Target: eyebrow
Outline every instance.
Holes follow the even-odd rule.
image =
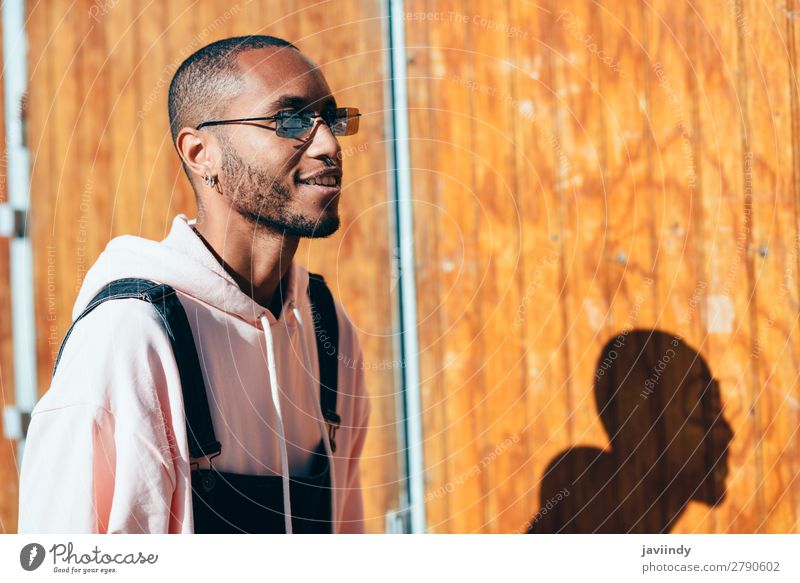
[[[273,111],[284,108],[301,109],[311,104],[311,100],[303,96],[289,95],[283,95],[273,102],[268,107],[268,111]],[[322,100],[323,107],[331,104],[333,108],[338,108],[336,101],[332,96],[328,96],[326,99]]]

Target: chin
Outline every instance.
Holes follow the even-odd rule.
[[[309,238],[325,238],[330,236],[337,232],[340,226],[340,219],[337,213],[329,217],[321,217],[314,227],[312,234],[307,237]]]
[[[291,217],[286,217],[281,221],[274,225],[286,234],[292,236],[314,239],[328,237],[335,233],[340,228],[340,219],[338,213],[333,212],[315,216],[300,215]]]

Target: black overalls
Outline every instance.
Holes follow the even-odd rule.
[[[75,324],[102,302],[113,299],[134,298],[151,303],[160,315],[173,348],[180,375],[187,427],[190,457],[196,459],[206,457],[210,462],[210,469],[200,469],[195,461],[191,469],[194,533],[285,533],[282,477],[239,474],[219,471],[213,468],[213,458],[220,454],[222,445],[215,438],[205,387],[190,326],[175,290],[168,285],[137,278],[124,278],[106,284],[71,325],[60,348],[53,371],[54,376],[65,344]],[[338,326],[333,299],[322,277],[309,272],[309,293],[319,356],[321,408],[328,428],[331,448],[335,452],[335,433],[340,421],[336,413],[338,352]],[[311,475],[307,477],[290,477],[290,496],[292,512],[292,529],[294,533],[332,533],[331,465],[322,439],[313,455]],[[323,336],[328,345],[322,346]],[[330,346],[337,347],[331,354]]]

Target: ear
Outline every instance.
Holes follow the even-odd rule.
[[[213,134],[189,127],[183,127],[176,137],[176,147],[180,157],[193,174],[201,178],[208,175],[216,176],[218,172],[218,165],[221,157],[219,143]]]

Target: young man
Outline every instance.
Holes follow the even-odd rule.
[[[273,36],[229,38],[206,46],[189,57],[176,72],[169,89],[169,113],[173,140],[198,200],[198,219],[175,216],[169,235],[160,243],[129,235],[113,238],[86,276],[73,310],[74,325],[63,347],[50,388],[33,411],[21,472],[19,532],[34,532],[362,532],[363,519],[359,466],[370,410],[363,377],[362,356],[353,325],[338,301],[327,316],[338,330],[338,346],[319,342],[330,335],[317,324],[325,319],[324,309],[309,297],[310,274],[293,260],[301,237],[325,237],[337,231],[341,176],[339,136],[357,131],[358,110],[338,107],[320,70],[293,45]],[[203,382],[184,383],[165,324],[153,305],[135,298],[109,299],[77,319],[103,287],[120,278],[141,278],[173,287],[189,322]],[[321,361],[318,346],[335,356],[337,428],[321,404]],[[203,423],[193,422],[191,410],[207,402],[216,447],[195,446]]]

